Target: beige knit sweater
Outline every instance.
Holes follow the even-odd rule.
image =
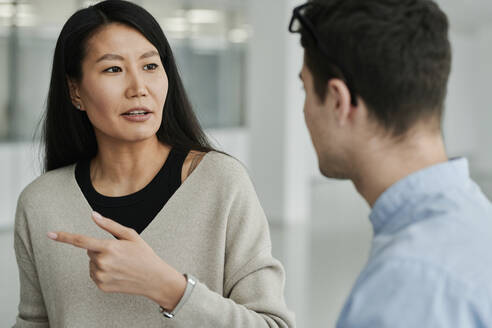
[[[250,180],[242,165],[232,158],[216,152],[206,153],[200,164],[185,181],[141,235],[159,256],[179,271],[193,275],[199,280],[189,299],[173,319],[163,318],[157,304],[142,296],[106,293],[98,289],[89,276],[89,258],[84,250],[53,242],[46,237],[47,231],[67,231],[99,238],[111,238],[91,220],[91,209],[78,186],[74,174],[75,164],[46,173],[27,186],[19,197],[16,215],[14,243],[20,276],[20,305],[15,327],[84,327],[215,327],[294,327],[293,314],[287,309],[284,299],[284,272],[282,266],[271,254],[271,245],[267,221]]]

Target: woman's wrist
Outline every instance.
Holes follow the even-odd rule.
[[[171,270],[164,270],[160,275],[158,286],[153,290],[154,296],[149,298],[153,299],[158,305],[159,305],[166,310],[172,311],[181,299],[185,291],[187,283],[187,280],[185,276],[173,269],[171,274],[169,271]]]

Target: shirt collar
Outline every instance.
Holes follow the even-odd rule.
[[[384,191],[375,202],[369,217],[372,223],[375,235],[382,230],[383,227],[398,211],[413,196],[420,194],[433,193],[447,190],[450,187],[456,185],[464,185],[469,179],[469,166],[466,158],[456,158],[449,161],[431,166],[415,172],[397,182]],[[398,224],[405,224],[404,221]]]

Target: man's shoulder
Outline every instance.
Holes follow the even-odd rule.
[[[423,220],[417,214],[409,224],[390,234],[375,236],[373,241],[372,260],[375,266],[392,264],[394,271],[398,268],[397,264],[401,264],[407,269],[412,266],[419,272],[440,272],[451,280],[457,282],[464,281],[470,287],[474,286],[488,288],[492,294],[492,251],[492,218],[488,212],[467,207],[456,206],[438,210],[434,208],[421,208],[420,212],[434,212]],[[402,270],[400,274],[405,274],[406,270]],[[393,220],[399,220],[396,216]]]
[[[480,286],[445,268],[424,258],[405,256],[388,257],[371,259],[359,277],[343,310],[337,327],[426,327],[430,326],[447,327],[475,327],[474,323],[479,322],[487,326],[492,324],[492,318],[489,310],[492,306],[492,289],[488,286]]]

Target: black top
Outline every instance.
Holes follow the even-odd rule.
[[[172,148],[163,166],[150,183],[140,190],[134,193],[128,195],[117,197],[110,197],[102,195],[95,190],[90,179],[90,160],[84,160],[77,163],[75,170],[75,176],[78,184],[88,202],[94,211],[123,225],[134,229],[140,234],[151,222],[181,185],[181,176],[182,166],[188,153],[187,151],[176,150]]]

